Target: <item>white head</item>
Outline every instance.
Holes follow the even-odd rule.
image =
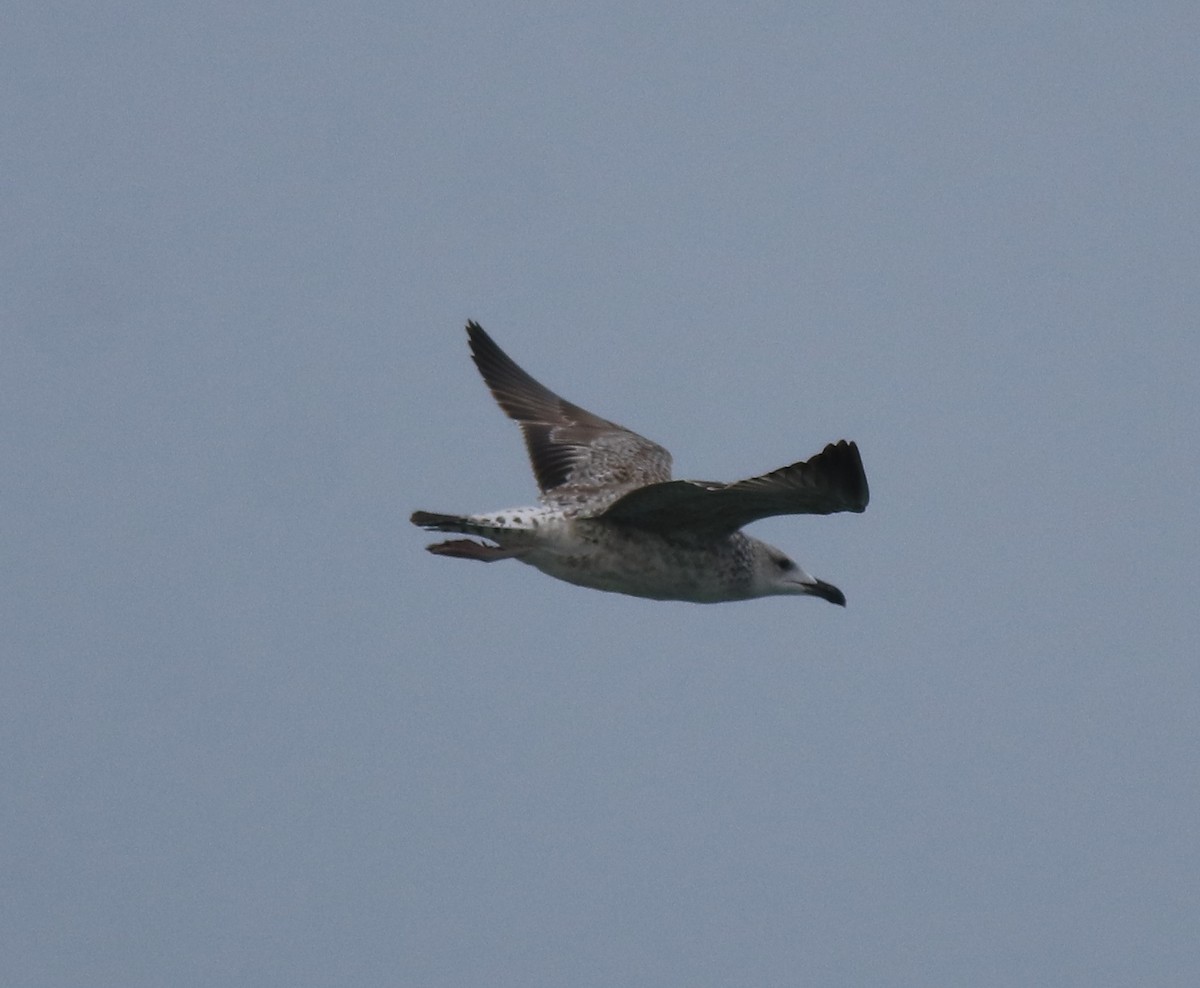
[[[810,575],[780,550],[759,540],[750,538],[753,555],[753,571],[750,596],[787,595],[794,594],[816,596],[840,606],[845,606],[845,596],[838,588]]]

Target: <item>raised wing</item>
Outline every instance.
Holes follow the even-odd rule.
[[[561,398],[532,378],[505,354],[477,322],[468,321],[467,328],[473,360],[501,408],[521,426],[538,485],[547,500],[557,500],[579,489],[614,488],[614,493],[622,489],[668,481],[671,474],[671,455],[664,448],[633,432],[597,416]]]
[[[634,527],[664,533],[693,533],[711,536],[730,534],[756,519],[785,514],[826,514],[845,511],[862,512],[869,502],[869,489],[856,443],[842,440],[810,458],[764,475],[728,484],[693,481],[672,481],[653,484],[630,492],[611,505],[600,517]]]

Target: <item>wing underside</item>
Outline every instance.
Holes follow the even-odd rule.
[[[634,527],[666,534],[685,531],[714,536],[729,534],[758,519],[785,514],[827,514],[839,512],[863,512],[869,500],[869,489],[856,443],[841,440],[806,461],[798,462],[764,475],[728,484],[678,480],[656,483],[628,492],[598,516]]]

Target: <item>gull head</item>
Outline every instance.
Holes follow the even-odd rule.
[[[844,607],[846,602],[844,594],[836,587],[809,574],[779,549],[758,540],[752,540],[754,559],[752,586],[753,596],[786,595],[799,595],[814,596]]]

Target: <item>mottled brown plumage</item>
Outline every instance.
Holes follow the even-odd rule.
[[[515,557],[563,580],[585,586],[654,598],[711,602],[780,594],[808,594],[844,605],[844,597],[838,589],[807,574],[781,552],[739,531],[744,524],[773,515],[863,512],[870,496],[858,446],[844,440],[826,446],[820,454],[763,475],[732,483],[671,480],[671,455],[662,446],[559,397],[525,372],[472,320],[466,325],[473,359],[499,405],[520,424],[540,491],[541,507],[510,509],[488,515],[464,516],[414,512],[412,522],[429,530],[480,536],[494,544],[459,539],[428,546],[436,554],[487,561]]]

